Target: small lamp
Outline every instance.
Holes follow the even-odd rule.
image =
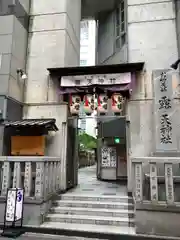
[[[169,67],[174,68],[172,69],[177,70],[180,63],[180,59],[179,59]]]
[[[26,80],[27,79],[27,75],[25,73],[22,69],[17,69],[17,74],[21,76],[22,80]]]

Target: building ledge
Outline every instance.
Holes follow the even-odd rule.
[[[52,75],[61,77],[64,76],[86,75],[98,74],[117,73],[136,72],[142,71],[144,67],[145,62],[138,62],[136,63],[126,63],[110,65],[102,65],[79,67],[81,66],[73,67],[55,68],[49,68],[47,69],[50,73]]]
[[[99,13],[110,11],[112,11],[118,3],[120,1],[116,0],[83,0],[81,2],[82,9],[81,7],[81,18],[84,19],[91,18],[95,18],[97,17]]]

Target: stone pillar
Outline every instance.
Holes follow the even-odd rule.
[[[11,174],[10,163],[8,162],[4,162],[3,169],[2,184],[2,190],[1,195],[6,195],[7,191],[7,190],[10,186],[11,182]]]
[[[37,162],[36,165],[36,174],[35,189],[35,197],[38,198],[42,198],[44,197],[43,193],[44,195],[44,162]]]
[[[43,0],[32,0],[31,5],[28,48],[27,65],[26,71],[28,76],[26,87],[26,102],[30,105],[24,107],[24,118],[56,118],[56,123],[59,129],[55,136],[50,139],[47,144],[47,156],[57,156],[61,161],[60,184],[61,188],[66,189],[66,169],[67,123],[63,129],[62,124],[67,122],[67,114],[68,110],[66,105],[60,104],[59,105],[60,99],[58,91],[59,80],[50,78],[47,68],[53,68],[73,66],[79,66],[80,44],[80,31],[81,9],[81,0],[46,0],[46,2]]]
[[[131,146],[132,152],[131,156],[149,156],[153,151],[153,147],[154,137],[152,133],[153,109],[152,86],[152,71],[155,69],[163,69],[168,67],[177,60],[178,56],[177,40],[176,33],[175,20],[174,1],[171,0],[164,2],[160,0],[153,1],[131,0],[127,0],[128,13],[127,18],[128,55],[128,62],[145,62],[145,70],[143,75],[137,75],[136,84],[132,94],[133,94],[128,104],[128,112],[131,124]]]
[[[25,162],[25,171],[24,182],[25,196],[27,197],[31,196],[32,186],[32,163],[30,162]]]
[[[27,69],[28,79],[26,89],[26,102],[33,103],[58,102],[58,83],[49,78],[47,68],[52,68],[68,66],[79,66],[79,57],[80,45],[79,41],[81,10],[81,0],[63,0],[59,1],[55,0],[47,0],[45,3],[44,0],[32,0],[30,16],[29,45],[29,49],[27,59]]]
[[[177,34],[178,48],[179,56],[180,58],[180,0],[176,0],[175,2],[176,6],[176,20]]]
[[[23,187],[21,185],[21,163],[19,162],[15,162],[14,165],[13,180],[13,188],[19,188]]]
[[[49,173],[49,167],[50,163],[47,161],[45,164],[45,179],[44,186],[44,190],[45,196],[44,194],[45,197],[48,196],[49,192],[50,192],[49,189],[49,180],[50,182],[49,176],[50,178]]]
[[[0,49],[0,73],[1,83],[0,94],[8,96],[20,102],[24,101],[23,100],[23,92],[24,83],[18,76],[16,71],[18,68],[25,69],[26,61],[27,42],[28,34],[28,17],[29,9],[28,5],[30,0],[22,1],[23,0],[10,1],[2,0],[0,8],[0,40],[1,44]],[[26,2],[27,3],[22,5],[22,2]],[[14,4],[12,7],[12,2]]]
[[[31,106],[26,106],[24,109],[24,117],[27,118],[55,118],[56,120],[56,124],[59,130],[56,132],[54,136],[47,136],[46,140],[46,156],[54,157],[58,157],[61,162],[60,166],[59,176],[60,174],[60,188],[64,190],[66,189],[66,163],[67,141],[67,125],[68,111],[68,107],[66,103],[57,104],[53,103],[46,103],[48,104],[40,105],[42,104]]]
[[[175,95],[175,91],[178,85],[178,78],[173,71],[163,70],[157,70],[153,72],[153,79],[154,101],[154,123],[155,145],[155,153],[177,153],[178,149],[177,135],[179,134],[176,125],[176,117],[177,117],[174,99]]]
[[[53,193],[53,162],[50,162],[49,173],[49,193]]]

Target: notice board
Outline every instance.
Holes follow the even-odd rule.
[[[45,136],[12,136],[11,139],[11,155],[17,156],[18,155],[31,156],[35,155],[44,156],[45,152]]]

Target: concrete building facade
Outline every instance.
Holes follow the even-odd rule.
[[[33,109],[42,104],[59,103],[61,97],[58,93],[58,82],[50,80],[47,68],[49,67],[78,66],[80,57],[80,21],[81,17],[94,17],[98,22],[97,64],[112,64],[124,62],[136,62],[145,61],[146,65],[146,70],[142,75],[142,80],[138,82],[136,93],[134,93],[128,107],[129,115],[130,119],[134,109],[139,112],[138,117],[142,116],[141,113],[145,107],[147,114],[147,119],[142,118],[139,122],[151,123],[152,93],[152,82],[151,75],[153,70],[169,68],[172,62],[178,58],[179,23],[178,19],[179,15],[179,1],[160,1],[162,0],[141,2],[140,0],[134,1],[118,1],[121,3],[104,4],[104,9],[99,8],[94,3],[82,2],[82,10],[80,0],[71,1],[51,2],[46,4],[42,1],[24,1],[7,1],[1,1],[1,22],[0,26],[1,30],[1,67],[0,71],[1,79],[1,92],[3,105],[2,114],[5,119],[6,113],[5,107],[6,97],[11,101],[15,101],[21,110],[24,103],[25,105],[24,110],[22,114],[28,118],[33,117]],[[142,148],[145,155],[149,153],[152,149],[144,148],[144,140],[138,139],[140,135],[135,132],[132,135],[132,151],[133,155],[139,154]],[[24,81],[19,77],[16,71],[18,68],[25,69],[28,76],[28,80]],[[138,124],[139,127],[132,126],[132,131],[144,131],[142,127]],[[151,142],[151,130],[148,135],[144,136],[147,142]],[[100,12],[99,16],[96,12]],[[157,34],[161,31],[161,35]]]
[[[68,109],[67,104],[60,104],[61,97],[58,92],[58,81],[52,81],[47,70],[48,66],[54,67],[65,66],[75,66],[79,65],[80,55],[80,31],[81,9],[81,0],[69,1],[48,1],[46,5],[43,1],[24,1],[2,0],[0,4],[0,70],[1,86],[0,90],[1,98],[1,114],[3,119],[16,120],[23,118],[45,118],[60,115],[57,120],[60,130],[53,140],[55,141],[51,145],[49,155],[62,156],[64,146],[61,140],[62,134],[62,122],[66,122]],[[28,80],[23,80],[16,70],[21,68],[28,76]],[[1,154],[6,156],[7,152],[3,152],[4,140],[4,134],[2,134],[0,144]],[[60,108],[63,112],[63,114],[58,113]],[[3,133],[4,130],[2,125],[1,132]],[[60,141],[61,146],[59,147],[58,141]],[[58,148],[54,145],[58,144]]]
[[[168,144],[160,143],[159,127],[160,120],[158,104],[159,96],[163,97],[156,84],[161,75],[168,72],[171,64],[177,60],[180,53],[180,0],[175,0],[106,0],[63,0],[59,1],[55,0],[30,0],[0,0],[0,115],[1,119],[14,120],[40,118],[55,118],[59,130],[48,144],[46,155],[61,158],[60,171],[60,190],[66,190],[68,176],[72,176],[72,172],[67,173],[68,137],[68,121],[69,111],[67,102],[63,102],[63,97],[59,92],[59,80],[63,75],[56,77],[50,76],[47,68],[53,69],[67,67],[79,66],[80,58],[80,20],[91,17],[97,21],[98,28],[97,33],[96,55],[97,64],[103,65],[145,62],[144,70],[136,73],[136,83],[127,104],[126,115],[127,119],[130,123],[128,156],[129,164],[133,163],[135,167],[136,178],[139,182],[134,191],[132,168],[128,168],[128,190],[134,192],[137,203],[137,225],[140,233],[144,231],[143,216],[149,220],[146,232],[151,233],[161,232],[161,225],[158,219],[167,218],[172,219],[166,228],[179,235],[179,226],[171,224],[179,215],[174,216],[172,211],[167,213],[165,209],[169,203],[174,205],[174,197],[167,194],[163,214],[159,214],[160,210],[157,199],[157,191],[151,195],[151,205],[143,205],[142,199],[143,195],[142,184],[142,166],[155,162],[164,162],[168,158],[164,171],[169,182],[165,182],[173,187],[172,166],[167,166],[167,162],[177,163],[180,150],[179,101],[178,91],[174,97],[174,91],[178,90],[179,82],[175,80],[170,72],[166,77],[170,83],[168,93],[172,99],[173,111],[169,110],[162,113],[172,115],[173,123],[173,137]],[[5,139],[3,124],[0,129],[0,154],[5,156],[9,153],[4,143]],[[17,72],[18,68],[26,72],[28,78],[24,81]],[[145,168],[145,175],[148,179],[148,172]],[[157,183],[150,190],[157,189]],[[157,206],[152,208],[152,203]],[[156,209],[157,213],[153,214]]]
[[[81,21],[80,41],[80,66],[94,66],[95,64],[96,56],[95,58],[96,42],[96,24],[95,20],[83,20],[85,21]],[[83,110],[83,106],[81,107],[79,123],[79,127],[81,130],[81,132],[86,132],[91,135],[92,135],[92,131],[94,137],[94,132],[93,133],[94,125],[90,123],[94,120],[90,118],[90,122],[86,117],[86,115]]]
[[[81,20],[81,24],[80,43],[80,66],[91,66],[95,65],[95,61],[96,59],[95,55],[96,45],[96,24],[95,20],[86,20],[82,21]]]

